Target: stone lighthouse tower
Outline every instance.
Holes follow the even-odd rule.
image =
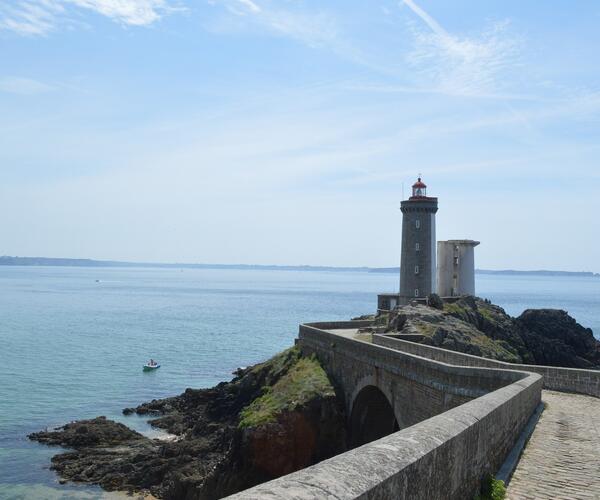
[[[401,201],[401,210],[403,214],[400,280],[400,303],[406,303],[415,298],[423,298],[436,291],[436,244],[435,215],[438,209],[438,198],[427,196],[427,187],[419,177],[417,181],[412,187],[412,196],[407,200]]]

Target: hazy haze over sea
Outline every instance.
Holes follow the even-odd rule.
[[[184,269],[29,267],[0,267],[0,275],[0,498],[93,498],[105,495],[95,487],[58,486],[55,474],[47,469],[51,456],[60,450],[28,442],[27,433],[76,419],[104,415],[121,420],[142,431],[150,431],[142,418],[121,416],[121,409],[154,398],[177,394],[187,387],[205,387],[227,379],[234,368],[260,361],[293,343],[299,322],[344,319],[374,311],[377,293],[397,290],[397,275],[371,273]],[[477,275],[477,293],[504,307],[510,314],[519,315],[525,308],[564,308],[582,324],[600,335],[600,279],[583,277],[500,276]],[[156,373],[142,373],[141,366],[151,356],[164,365]]]

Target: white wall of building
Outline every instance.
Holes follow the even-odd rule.
[[[475,269],[474,248],[480,243],[472,240],[450,240],[437,242],[437,293],[443,297],[449,296],[470,295],[475,295]]]

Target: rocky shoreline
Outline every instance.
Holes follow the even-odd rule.
[[[292,348],[261,364],[238,371],[234,379],[209,389],[188,389],[181,395],[145,403],[135,408],[125,408],[122,413],[150,416],[150,425],[178,436],[173,441],[148,438],[120,424],[102,417],[70,423],[55,430],[33,433],[28,438],[45,444],[63,446],[72,450],[52,457],[51,468],[57,472],[61,482],[70,481],[97,484],[109,491],[124,491],[132,493],[149,493],[158,498],[191,500],[219,498],[297,470],[344,451],[346,447],[343,413],[328,378],[316,360],[301,357],[298,349]]]
[[[152,401],[122,411],[125,415],[134,414],[149,417],[150,424],[175,436],[172,440],[150,439],[121,424],[102,417],[70,423],[51,431],[33,433],[28,438],[45,444],[65,447],[70,450],[53,456],[51,467],[59,476],[61,482],[70,481],[97,484],[106,490],[146,494],[165,499],[200,500],[216,499],[303,468],[345,451],[348,447],[346,420],[341,399],[336,396],[333,384],[316,359],[303,357],[297,348],[291,348],[258,365],[237,370],[233,379],[208,389],[188,389],[178,396]],[[412,341],[509,362],[600,369],[600,342],[593,337],[592,331],[581,326],[564,311],[544,309],[526,311],[517,318],[512,318],[501,308],[479,298],[467,297],[452,303],[443,303],[432,295],[427,306],[415,304],[397,308],[392,312],[371,317],[375,326],[366,330],[373,332],[410,335]]]

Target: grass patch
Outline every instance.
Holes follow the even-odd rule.
[[[482,307],[478,307],[478,311],[481,315],[484,318],[491,323],[495,323],[496,321],[494,316],[490,310],[486,308]]]
[[[307,358],[299,358],[286,374],[282,377],[272,386],[265,387],[264,394],[257,398],[240,412],[239,428],[247,428],[276,421],[278,415],[285,411],[289,411],[306,403],[317,396],[324,397],[335,395],[334,390],[326,374],[314,356]]]
[[[478,346],[481,350],[482,356],[488,358],[513,363],[518,363],[522,360],[514,353],[505,347],[505,342],[500,340],[494,340],[482,333],[479,335],[469,335],[468,338],[469,343]]]
[[[423,335],[427,337],[432,337],[436,331],[438,327],[438,325],[418,320],[414,320],[410,323],[418,333]]]
[[[497,479],[491,475],[488,474],[484,480],[481,489],[481,493],[475,496],[474,500],[504,500],[506,495],[506,487],[504,481]]]
[[[444,312],[461,316],[465,314],[465,309],[456,303],[444,303],[444,307],[443,308]]]
[[[257,364],[251,368],[251,372],[258,377],[262,374],[266,374],[267,378],[266,383],[269,383],[269,380],[275,380],[290,369],[301,357],[300,350],[296,345],[277,354],[265,362]]]

